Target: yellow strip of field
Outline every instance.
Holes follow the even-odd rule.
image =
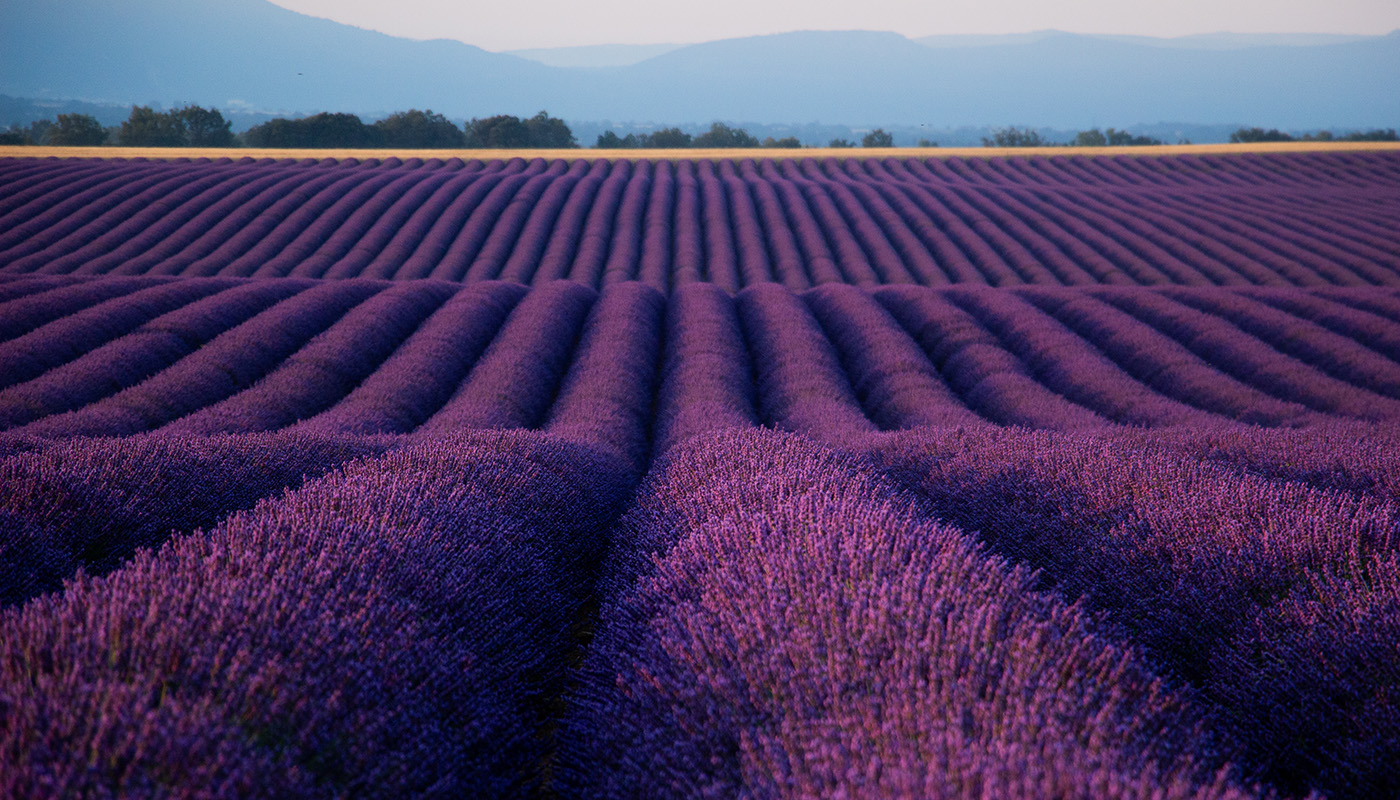
[[[508,160],[513,158],[536,159],[616,159],[677,160],[767,158],[894,158],[1114,155],[1154,156],[1196,154],[1281,153],[1400,150],[1400,142],[1297,142],[1101,147],[975,148],[903,148],[699,149],[615,150],[593,149],[484,149],[480,150],[348,149],[158,148],[0,146],[0,158],[53,157],[59,158],[152,159],[348,159],[391,158]]]

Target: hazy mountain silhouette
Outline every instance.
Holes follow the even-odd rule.
[[[289,111],[342,110],[365,112],[429,106],[446,113],[467,111],[535,113],[539,108],[532,99],[556,91],[569,74],[517,57],[493,53],[452,40],[419,41],[394,37],[288,11],[265,0],[70,0],[0,0],[0,92],[17,96],[66,97],[98,101],[146,103],[183,101]]]
[[[1216,35],[1165,40],[1045,32],[1008,37],[931,37],[919,41],[881,32],[805,32],[727,40],[682,47],[625,67],[561,68],[456,42],[402,39],[302,15],[256,0],[65,0],[60,14],[52,0],[0,0],[0,93],[16,96],[167,105],[183,101],[224,108],[289,112],[350,111],[366,114],[425,106],[457,118],[544,110],[567,119],[685,121],[721,119],[779,123],[815,121],[852,124],[955,125],[1024,124],[1079,128],[1171,120],[1200,123],[1236,122],[1296,129],[1400,127],[1400,31],[1383,37]]]

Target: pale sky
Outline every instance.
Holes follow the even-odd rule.
[[[277,6],[403,37],[457,39],[492,51],[594,44],[690,43],[798,30],[889,30],[906,35],[1023,33],[1047,28],[1081,33],[1135,34],[1165,37],[1214,32],[1384,34],[1400,27],[1400,3],[1395,0],[1066,0],[1051,2],[1044,0],[752,0],[502,0],[463,2],[444,0],[273,0]]]

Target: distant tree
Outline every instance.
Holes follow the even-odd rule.
[[[564,120],[550,117],[544,110],[533,117],[525,120],[511,115],[498,115],[482,119],[473,118],[465,125],[465,147],[488,149],[542,148],[575,148],[579,145]]]
[[[1395,129],[1374,129],[1374,130],[1363,132],[1355,132],[1339,137],[1338,141],[1350,141],[1354,142],[1365,141],[1400,141],[1400,137]]]
[[[853,142],[844,138],[837,138],[829,141],[828,148],[852,148],[855,146]]]
[[[1103,132],[1096,128],[1085,131],[1078,132],[1072,141],[1070,146],[1079,147],[1102,147],[1108,145],[1108,139]]]
[[[132,147],[183,147],[187,141],[187,134],[184,120],[176,113],[159,112],[147,106],[133,106],[128,120],[122,123],[118,132],[118,142],[121,146]]]
[[[755,148],[760,146],[759,140],[741,128],[734,128],[719,122],[715,122],[708,131],[697,136],[693,140],[693,146],[697,148],[717,149],[734,148]]]
[[[678,128],[673,127],[659,130],[637,137],[637,146],[645,148],[666,149],[675,149],[688,148],[692,146],[693,138],[690,134],[685,132]]]
[[[0,132],[0,146],[21,146],[35,144],[30,138],[27,130],[16,124]]]
[[[377,132],[381,146],[395,148],[427,148],[447,149],[465,147],[466,137],[462,130],[444,116],[431,111],[413,110],[398,112],[376,122],[372,126]]]
[[[935,148],[939,147],[939,143],[925,138],[918,139],[917,147],[924,148]]]
[[[794,136],[790,136],[779,139],[768,137],[764,139],[761,146],[767,148],[799,149],[803,146],[800,140]]]
[[[304,143],[298,121],[285,118],[276,118],[252,127],[241,135],[244,145],[256,148],[296,148],[312,146]]]
[[[348,113],[320,113],[298,121],[305,131],[312,144],[306,146],[325,148],[373,148],[379,145],[378,132],[372,127],[367,125],[356,115]]]
[[[1079,131],[1070,146],[1083,147],[1124,146],[1138,146],[1159,145],[1164,143],[1160,140],[1145,136],[1135,136],[1125,131],[1120,131],[1108,127],[1106,134],[1096,128],[1086,131]]]
[[[195,105],[189,105],[170,113],[176,116],[183,124],[185,135],[184,145],[192,147],[232,147],[237,145],[237,140],[231,130],[231,122],[225,119],[218,109],[208,109]]]
[[[1052,143],[1042,138],[1038,131],[1028,128],[1023,130],[1014,127],[994,129],[992,138],[983,137],[983,147],[1015,148],[1024,147],[1039,147],[1050,146]]]
[[[886,132],[881,128],[877,128],[865,134],[862,139],[861,146],[867,148],[889,148],[894,146],[893,138],[892,134]]]
[[[356,115],[345,113],[321,113],[306,118],[294,119],[277,118],[252,128],[243,134],[243,140],[249,146],[267,148],[371,148],[379,145],[378,130],[366,125]]]
[[[478,149],[502,149],[525,148],[529,146],[529,135],[522,121],[517,117],[510,115],[497,115],[482,119],[474,118],[465,124],[465,139],[467,147]]]
[[[571,130],[563,120],[551,117],[543,109],[533,117],[523,121],[527,132],[528,148],[573,149],[579,146]]]
[[[28,138],[31,143],[35,145],[42,145],[48,143],[50,133],[56,129],[56,123],[52,120],[42,119],[30,123],[27,133]],[[104,144],[109,131],[104,130]]]
[[[99,146],[105,144],[109,133],[94,116],[83,114],[59,114],[55,124],[48,131],[43,143],[58,146]]]
[[[1229,141],[1233,143],[1282,142],[1294,141],[1293,137],[1276,129],[1265,130],[1257,127],[1252,128],[1241,128],[1231,134]]]
[[[1108,145],[1113,146],[1154,146],[1164,144],[1161,140],[1143,135],[1136,136],[1124,131],[1117,131],[1110,127],[1107,131]]]
[[[613,130],[607,130],[597,138],[595,147],[601,149],[629,149],[638,147],[637,137],[633,134],[629,133],[626,137],[619,137]]]

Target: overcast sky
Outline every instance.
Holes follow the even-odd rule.
[[[453,2],[449,0],[273,0],[277,5],[312,15],[411,38],[453,38],[491,50],[594,44],[692,43],[716,39],[814,29],[894,31],[909,36],[966,33],[1019,33],[1048,28],[1075,32],[1174,36],[1225,31],[1240,32],[1383,34],[1400,27],[1400,3],[1395,0],[1082,0],[806,0],[508,0]]]

